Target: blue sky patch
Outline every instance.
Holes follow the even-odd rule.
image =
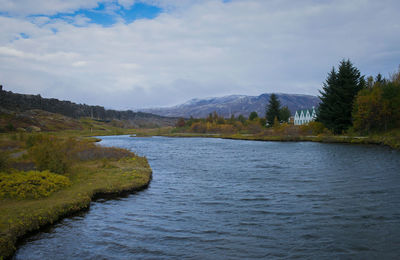
[[[74,24],[77,26],[84,26],[81,24],[75,24],[75,17],[80,16],[89,18],[88,23],[101,25],[105,27],[109,27],[116,23],[122,19],[126,23],[130,23],[136,20],[141,19],[153,19],[157,17],[163,10],[161,8],[143,3],[138,2],[129,8],[125,8],[117,3],[116,2],[111,5],[107,5],[101,2],[96,8],[92,9],[83,9],[76,11],[73,13],[60,13],[52,16],[48,16],[51,20],[56,19],[61,19],[69,23]],[[43,15],[30,16],[33,17],[38,17]]]
[[[30,38],[28,34],[22,33],[20,33],[20,37],[24,39],[26,39]]]
[[[105,5],[101,3],[97,8],[89,10],[80,10],[76,12],[75,12],[73,16],[82,15],[90,19],[90,23],[101,24],[99,25],[106,26],[110,26],[117,22],[117,14],[111,11],[107,10]]]
[[[123,8],[121,10],[121,15],[125,20],[128,24],[138,19],[153,19],[159,15],[162,11],[162,9],[156,6],[153,6],[142,3],[136,3],[128,10],[127,10]]]

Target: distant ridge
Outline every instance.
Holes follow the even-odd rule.
[[[230,117],[232,115],[236,116],[240,115],[248,116],[252,111],[256,111],[260,117],[265,117],[265,108],[269,101],[271,93],[266,93],[258,96],[232,95],[221,97],[216,97],[201,99],[192,99],[182,104],[173,107],[161,108],[142,109],[139,111],[155,114],[162,116],[175,117],[181,117],[188,118],[192,116],[195,118],[203,118],[215,111],[226,118]],[[278,98],[280,101],[282,106],[288,106],[293,116],[296,110],[310,108],[313,106],[318,106],[320,100],[318,97],[310,95],[277,93]]]
[[[39,95],[31,95],[14,93],[10,91],[6,91],[0,88],[0,113],[8,111],[22,112],[36,109],[58,114],[77,119],[84,117],[89,117],[98,120],[106,121],[117,120],[125,121],[132,127],[144,127],[167,126],[172,126],[176,124],[176,119],[143,112],[134,112],[130,110],[122,111],[107,109],[101,106],[92,106],[84,104],[78,104],[68,101],[63,101],[52,98],[43,98]]]

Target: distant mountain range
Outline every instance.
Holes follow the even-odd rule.
[[[260,117],[264,117],[266,105],[267,105],[271,94],[266,93],[258,96],[234,95],[202,99],[193,99],[183,104],[171,107],[159,108],[141,109],[140,111],[154,114],[162,116],[175,117],[181,117],[188,118],[192,116],[195,118],[204,118],[215,111],[226,118],[230,117],[233,113],[236,117],[240,114],[247,117],[252,111],[256,111]],[[316,96],[295,94],[276,94],[282,106],[288,106],[293,116],[296,110],[311,108],[311,107],[316,106],[320,103],[320,99]]]

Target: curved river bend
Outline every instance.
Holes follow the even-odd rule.
[[[28,238],[15,254],[14,259],[209,259],[302,258],[325,259],[339,258],[364,259],[394,259],[400,257],[400,153],[383,147],[313,143],[309,142],[297,143],[265,142],[196,138],[131,138],[127,136],[103,137],[102,145],[124,147],[147,157],[153,170],[153,181],[147,190],[118,199],[94,201],[89,211],[62,221],[45,231]]]

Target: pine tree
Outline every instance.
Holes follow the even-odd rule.
[[[286,106],[285,106],[280,109],[280,120],[284,122],[289,122],[289,119],[291,115],[291,113],[288,107]]]
[[[273,126],[275,118],[277,118],[278,121],[280,121],[280,103],[275,94],[271,94],[269,101],[269,104],[267,105],[266,112],[266,117],[268,125],[269,126]]]
[[[355,97],[360,90],[364,88],[366,84],[363,76],[361,76],[359,70],[353,66],[350,60],[342,60],[337,73],[334,67],[330,73],[329,73],[326,81],[323,85],[323,91],[320,91],[321,96],[320,97],[321,101],[317,114],[317,120],[323,123],[328,128],[337,134],[341,133],[349,128],[352,124],[352,110]]]
[[[253,111],[254,112],[251,112],[249,116],[249,120],[252,121],[257,118],[258,118],[258,116],[257,112]]]
[[[333,67],[327,78],[325,83],[323,85],[323,91],[319,91],[322,96],[319,97],[322,101],[319,106],[317,113],[317,120],[323,123],[327,128],[332,129],[334,128],[334,123],[331,119],[335,117],[335,115],[340,112],[336,110],[338,106],[334,106],[335,100],[336,95],[337,97],[337,74],[334,67]]]

